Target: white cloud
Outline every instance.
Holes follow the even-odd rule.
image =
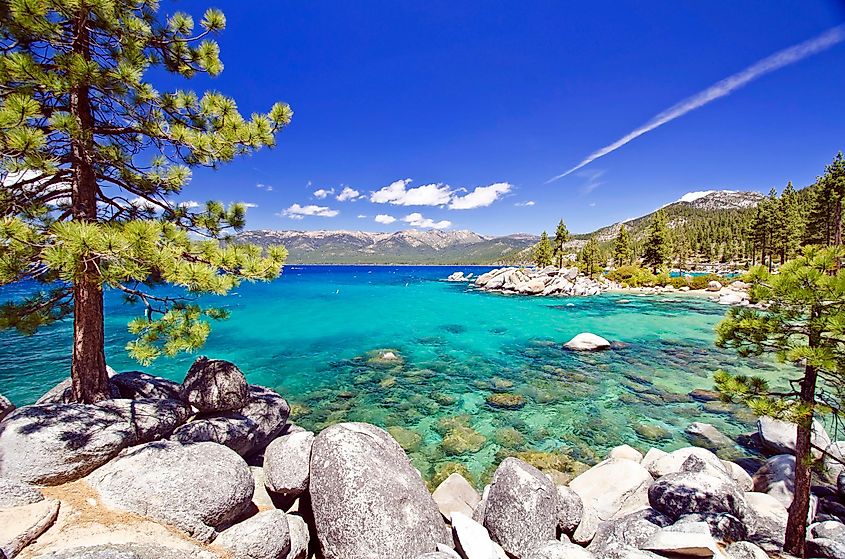
[[[756,79],[764,75],[799,61],[807,57],[823,51],[845,40],[845,25],[839,25],[814,38],[777,52],[734,74],[720,81],[706,89],[680,102],[657,115],[645,124],[615,142],[592,153],[574,167],[546,181],[548,183],[562,178],[587,165],[593,161],[618,149],[635,139],[667,123],[722,97],[726,96]]]
[[[192,200],[185,200],[187,201],[182,201],[178,203],[178,207],[186,209],[192,209],[200,207],[200,203],[196,201]]]
[[[161,206],[154,203],[144,198],[140,197],[136,197],[128,201],[130,205],[138,209],[160,210]]]
[[[436,222],[429,218],[425,218],[421,213],[416,212],[403,217],[401,220],[414,227],[426,228],[443,229],[450,227],[452,224],[450,221],[444,220]]]
[[[392,216],[385,214],[379,214],[374,217],[375,222],[382,224],[390,224],[395,222],[396,218]]]
[[[358,191],[349,187],[344,187],[342,191],[336,197],[337,200],[343,202],[343,201],[354,200],[361,197],[361,193]]]
[[[316,198],[320,199],[324,199],[335,192],[333,188],[331,189],[320,189],[316,190],[313,194]]]
[[[527,200],[529,201],[519,202],[515,203],[514,206],[519,207],[527,207],[534,206],[535,202],[531,200]]]
[[[360,214],[356,216],[358,217],[356,218],[360,219],[364,219],[368,217],[369,216],[362,214]]]
[[[460,210],[471,209],[488,206],[506,194],[511,191],[512,186],[504,181],[486,186],[476,188],[464,196],[458,196],[454,197],[449,205],[449,209]]]
[[[406,188],[412,179],[402,179],[371,193],[370,201],[374,203],[389,203],[395,205],[412,206],[416,205],[423,206],[437,206],[449,203],[452,197],[452,193],[448,185],[438,184],[430,184],[408,189]]]
[[[268,185],[261,183],[257,183],[256,186],[258,188],[266,191],[269,192],[273,191],[273,187],[272,185]]]
[[[338,215],[339,211],[324,206],[310,205],[302,206],[299,204],[295,203],[277,215],[299,220],[306,216],[329,217],[334,217]]]

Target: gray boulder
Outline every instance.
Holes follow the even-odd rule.
[[[200,411],[206,413],[232,411],[241,409],[247,404],[248,392],[248,384],[245,377],[238,367],[232,363],[224,360],[211,360],[205,357],[199,357],[190,368],[180,390],[181,399]]]
[[[486,504],[484,524],[493,540],[499,544],[509,555],[520,557],[549,540],[554,540],[559,520],[559,501],[556,487],[545,475],[531,465],[514,458],[506,458],[499,466],[494,474]]]
[[[282,510],[275,509],[262,512],[225,530],[215,539],[214,544],[226,550],[239,559],[287,559],[291,549],[291,540],[286,515]]]
[[[58,500],[49,499],[22,506],[0,510],[0,556],[4,555],[10,559],[15,557],[27,546],[52,526],[58,516],[60,505]]]
[[[466,559],[490,559],[496,557],[496,550],[495,545],[489,536],[488,532],[484,527],[467,516],[459,512],[455,512],[452,516],[452,528],[457,550],[462,557]]]
[[[743,491],[751,491],[753,488],[753,482],[752,478],[745,469],[743,469],[740,465],[730,461],[723,460],[722,462],[728,474],[737,484]]]
[[[453,513],[459,512],[471,518],[475,510],[481,501],[481,497],[468,481],[458,473],[452,473],[438,486],[432,494],[432,497],[437,505],[441,513],[447,520],[451,520]]]
[[[43,394],[35,403],[35,405],[50,404],[73,403],[72,384],[72,379],[68,377]],[[111,398],[121,398],[115,386],[109,385]],[[111,378],[117,374],[116,371],[107,365],[106,369],[108,377]]]
[[[583,516],[584,508],[583,502],[580,496],[573,490],[570,487],[558,485],[557,489],[559,504],[558,529],[565,534],[572,535],[580,523]]]
[[[757,426],[759,436],[765,450],[775,454],[795,454],[797,431],[797,425],[770,417],[764,416],[758,419]],[[819,421],[814,419],[813,424],[812,444],[819,448],[827,448],[831,443],[830,438],[824,427]]]
[[[6,397],[0,394],[0,422],[9,414],[14,411],[15,407]]]
[[[768,459],[752,478],[754,491],[768,494],[777,499],[787,508],[791,505],[794,495],[795,463],[795,456],[788,454],[782,454]]]
[[[190,411],[182,402],[171,400],[107,400],[97,405],[75,404],[51,404],[28,406],[18,409],[7,417],[0,432],[0,476],[37,485],[56,485],[79,479],[113,458],[124,448],[168,436],[175,428],[186,420]]]
[[[769,494],[756,492],[746,492],[745,497],[748,509],[744,522],[747,528],[747,539],[767,551],[777,551],[783,548],[785,537],[785,532],[788,516],[788,512],[785,506],[777,499]]]
[[[845,524],[834,521],[826,521],[813,524],[809,528],[810,533],[812,538],[825,538],[845,543]]]
[[[171,441],[158,441],[127,450],[114,460],[93,472],[88,478],[89,484],[99,492],[105,505],[137,513],[176,526],[201,541],[208,542],[216,535],[215,529],[238,518],[250,505],[254,488],[253,478],[248,466],[239,455],[224,446],[208,442],[185,445]]]
[[[646,509],[612,520],[601,522],[592,541],[587,549],[599,557],[621,553],[629,548],[640,549],[652,536],[663,528],[671,524],[671,520],[664,515],[653,509]]]
[[[277,437],[285,431],[290,413],[290,407],[287,401],[276,392],[265,387],[251,384],[248,388],[248,396],[246,405],[237,412],[257,425],[254,437],[252,454],[264,449]]]
[[[288,514],[287,519],[291,545],[290,551],[286,559],[306,559],[308,555],[308,551],[310,543],[310,531],[304,519],[300,516],[292,514]]]
[[[310,476],[310,464],[314,434],[307,431],[302,431],[281,436],[268,445],[264,453],[263,465],[265,477],[265,484],[269,492],[277,493],[285,498],[296,498],[307,492]]]
[[[841,499],[845,500],[845,470],[838,475],[836,484],[838,493]]]
[[[314,440],[311,453],[309,492],[311,498],[316,536],[325,559],[362,559],[376,557],[387,559],[403,559],[435,551],[438,543],[452,545],[452,538],[436,505],[419,475],[398,443],[386,432],[372,425],[361,423],[340,423],[323,430]]]
[[[530,551],[525,557],[525,559],[594,559],[595,555],[589,551],[575,544],[561,541],[549,541]]]
[[[827,453],[824,458],[825,474],[825,479],[836,485],[839,475],[845,470],[845,441],[835,441],[826,450]]]
[[[649,488],[648,497],[652,507],[675,520],[686,514],[697,513],[726,513],[743,520],[748,509],[742,492],[733,481],[725,477],[717,477],[703,471],[697,472],[681,472],[667,475],[659,479]]]
[[[805,557],[829,559],[842,559],[845,555],[845,544],[837,541],[825,538],[815,538],[806,540],[805,547]]]
[[[43,500],[44,498],[41,492],[31,485],[14,480],[4,478],[0,478],[0,509],[29,505]]]
[[[625,459],[608,459],[594,466],[571,481],[569,487],[580,496],[584,504],[591,507],[601,520],[608,520],[621,511],[631,512],[648,506],[647,490],[653,481],[652,476],[640,463]]]
[[[177,382],[136,371],[130,371],[114,375],[109,382],[116,388],[120,398],[135,399],[171,399],[176,400],[180,399],[180,393],[181,385]]]
[[[693,513],[695,514],[681,516],[673,526],[683,531],[684,527],[696,524],[706,524],[708,528],[708,533],[712,535],[716,540],[726,543],[741,541],[747,538],[748,533],[745,524],[737,518],[732,515],[725,513]]]
[[[216,555],[206,552],[189,553],[183,550],[172,549],[157,545],[149,544],[128,543],[126,544],[109,544],[71,548],[36,556],[36,559],[217,559]]]
[[[707,473],[720,477],[729,476],[728,471],[721,459],[709,450],[698,447],[685,447],[667,454],[663,453],[654,453],[654,460],[646,460],[651,452],[643,459],[643,464],[656,479],[668,474],[682,472],[685,464],[691,456],[697,459],[689,464],[702,462]]]
[[[217,415],[201,416],[175,430],[171,438],[175,441],[185,444],[201,442],[214,442],[225,446],[244,456],[250,453],[254,447],[255,433],[258,427],[254,422],[239,414],[231,413]]]
[[[768,559],[768,554],[755,544],[745,541],[731,543],[726,550],[727,555],[729,559]]]
[[[724,434],[711,424],[699,422],[694,422],[685,429],[686,436],[694,445],[712,450],[716,450],[724,448],[730,448],[734,446],[734,441]]]

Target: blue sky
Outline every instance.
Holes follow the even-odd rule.
[[[278,136],[278,146],[213,170],[197,170],[182,199],[249,202],[248,228],[397,230],[412,227],[446,227],[495,234],[550,231],[561,217],[577,233],[648,212],[691,191],[717,188],[767,191],[791,181],[800,186],[810,184],[839,150],[845,150],[845,42],[762,76],[731,93],[656,129],[556,182],[547,181],[639,127],[664,110],[776,52],[811,39],[845,22],[845,5],[838,0],[682,2],[676,0],[567,2],[480,2],[428,1],[285,2],[220,2],[229,24],[218,38],[225,69],[220,77],[190,80],[196,90],[213,88],[235,97],[242,112],[265,111],[278,99],[290,103],[295,113],[292,124]],[[163,12],[185,11],[199,18],[209,2],[163,1]],[[160,90],[173,84],[159,79]]]

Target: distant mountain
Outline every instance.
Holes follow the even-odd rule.
[[[258,230],[242,232],[235,237],[235,242],[251,243],[263,246],[282,244],[289,250],[288,262],[303,264],[497,264],[508,262],[507,257],[538,242],[537,235],[518,234],[499,237],[483,236],[470,231],[406,230],[390,233],[351,231],[328,231]]]

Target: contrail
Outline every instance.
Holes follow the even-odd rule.
[[[577,165],[563,173],[548,180],[546,184],[564,177],[623,146],[638,137],[713,101],[729,94],[759,77],[829,48],[845,40],[845,24],[831,29],[820,35],[804,42],[782,50],[759,61],[746,69],[720,81],[703,91],[684,100],[659,114],[644,125],[611,144],[591,154]]]

